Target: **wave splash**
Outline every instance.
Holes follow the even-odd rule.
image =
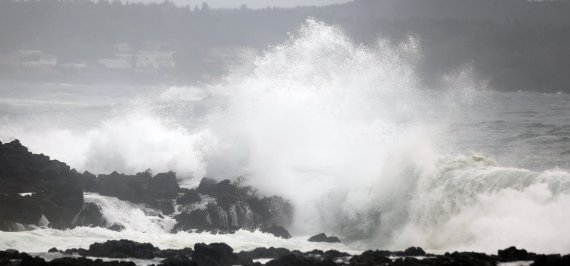
[[[412,38],[398,45],[380,40],[375,47],[358,46],[337,28],[309,19],[306,24],[284,44],[270,49],[256,59],[251,68],[231,74],[222,82],[199,88],[172,88],[134,103],[127,111],[128,115],[113,118],[87,133],[62,131],[80,145],[82,153],[70,156],[72,166],[97,172],[117,170],[130,173],[151,168],[156,171],[174,170],[185,176],[224,178],[246,176],[246,182],[268,195],[277,194],[290,199],[295,207],[295,221],[291,230],[293,234],[306,235],[323,231],[340,235],[349,245],[384,248],[400,248],[416,245],[432,250],[451,250],[464,249],[489,251],[515,244],[540,252],[557,252],[570,249],[569,232],[564,224],[570,217],[568,207],[570,174],[561,170],[538,172],[496,166],[491,159],[481,155],[455,156],[446,152],[448,144],[446,127],[449,123],[463,119],[463,112],[469,112],[469,102],[480,93],[474,89],[475,83],[462,74],[460,82],[452,83],[449,90],[420,90],[414,70],[417,60],[421,59],[418,40]],[[33,150],[64,156],[67,151],[41,145],[47,137],[63,135],[52,133],[35,139],[28,134]],[[189,186],[193,180],[184,180]]]

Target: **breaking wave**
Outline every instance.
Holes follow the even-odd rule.
[[[570,174],[562,170],[540,172],[496,166],[490,157],[476,154],[458,155],[449,140],[453,134],[447,125],[464,119],[463,113],[478,111],[469,109],[473,99],[484,93],[477,90],[478,84],[462,72],[457,81],[449,76],[450,89],[420,90],[414,68],[420,58],[419,41],[413,38],[398,44],[380,40],[374,48],[356,44],[337,28],[309,19],[306,24],[284,44],[270,49],[256,59],[250,71],[231,73],[221,82],[201,87],[169,88],[134,101],[114,118],[104,119],[97,128],[81,131],[70,128],[45,130],[39,133],[4,129],[3,137],[9,132],[22,133],[19,137],[35,151],[43,152],[64,160],[79,169],[100,173],[115,170],[130,173],[150,168],[156,171],[174,170],[179,173],[189,187],[203,176],[218,178],[246,176],[245,181],[266,194],[279,194],[292,201],[295,207],[295,220],[291,230],[294,235],[308,235],[322,231],[339,236],[354,248],[400,248],[415,245],[431,250],[452,250],[463,249],[493,251],[513,244],[541,252],[557,252],[570,250],[570,230],[565,223],[570,217]],[[146,216],[128,226],[126,235],[102,229],[80,228],[62,232],[44,228],[32,234],[44,234],[50,238],[79,235],[83,238],[128,238],[156,243],[160,247],[176,247],[199,241],[224,241],[235,247],[249,247],[253,243],[289,247],[299,239],[279,240],[258,232],[238,232],[235,237],[185,233],[172,234],[157,233],[149,223],[169,223],[169,221],[148,221]],[[70,140],[74,147],[49,145],[62,139]],[[10,239],[12,233],[3,233],[3,239]],[[102,198],[87,198],[103,202]]]

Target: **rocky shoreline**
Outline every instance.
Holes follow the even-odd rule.
[[[95,175],[88,172],[80,173],[63,163],[42,154],[33,154],[17,140],[7,143],[0,144],[0,231],[18,232],[43,228],[62,230],[80,227],[99,227],[120,232],[126,229],[124,224],[107,218],[100,203],[88,201],[84,193],[94,193],[139,206],[151,215],[164,219],[168,218],[175,223],[164,233],[191,232],[209,232],[219,234],[229,234],[239,230],[260,231],[285,239],[292,238],[287,228],[292,222],[293,207],[287,200],[278,196],[259,195],[254,188],[242,185],[239,181],[202,179],[196,189],[180,188],[175,172],[153,174],[149,171],[132,175],[116,173]],[[50,257],[26,253],[11,249],[0,251],[0,265],[135,265],[134,260],[151,260],[154,265],[261,265],[277,266],[292,265],[393,265],[411,266],[454,265],[460,266],[483,265],[497,265],[510,262],[523,262],[509,265],[570,265],[570,255],[548,254],[536,254],[512,247],[490,254],[471,252],[457,252],[441,254],[428,254],[418,247],[412,247],[402,251],[369,250],[359,254],[350,254],[335,250],[315,250],[307,252],[282,248],[258,248],[248,251],[236,252],[226,243],[196,244],[191,248],[162,250],[149,243],[139,243],[129,240],[111,240],[106,242],[91,244],[88,249],[77,248],[64,250],[49,249]],[[316,242],[339,243],[341,239],[321,233],[306,240]]]
[[[68,229],[82,226],[107,228],[113,230],[122,231],[125,225],[106,220],[102,213],[102,207],[96,203],[84,201],[84,192],[91,192],[136,204],[143,205],[157,216],[162,217],[169,216],[177,221],[171,232],[190,231],[221,233],[231,233],[241,229],[250,231],[259,230],[284,238],[292,237],[286,228],[292,221],[293,207],[287,200],[277,196],[259,196],[255,189],[227,180],[217,181],[203,177],[198,187],[190,189],[180,187],[176,176],[173,172],[153,174],[148,171],[131,175],[117,173],[94,175],[88,172],[80,173],[61,162],[53,160],[42,154],[33,154],[17,140],[4,144],[0,143],[0,227],[0,231],[24,231],[39,227],[48,227],[58,229]]]
[[[197,244],[192,248],[162,250],[149,243],[139,243],[128,240],[113,240],[102,243],[94,243],[87,249],[70,249],[62,251],[52,248],[48,252],[60,254],[58,258],[49,260],[14,250],[0,251],[0,265],[40,266],[45,265],[88,265],[92,266],[137,265],[128,259],[138,259],[160,261],[155,265],[176,266],[181,265],[211,266],[240,265],[244,266],[257,265],[280,266],[306,265],[325,266],[347,265],[364,266],[370,265],[403,266],[433,266],[437,265],[462,266],[475,266],[480,265],[487,266],[500,265],[505,262],[511,265],[553,266],[570,265],[570,255],[549,254],[549,255],[532,253],[525,250],[512,247],[499,251],[495,254],[488,254],[472,252],[457,252],[441,254],[430,254],[418,247],[411,247],[403,251],[370,250],[354,255],[334,250],[316,250],[305,252],[280,248],[258,248],[248,251],[235,252],[231,247],[223,243]]]

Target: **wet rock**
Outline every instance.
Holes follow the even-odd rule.
[[[195,262],[191,260],[191,257],[175,255],[169,257],[162,261],[159,265],[164,266],[198,266],[198,263]]]
[[[206,212],[207,211],[211,220],[211,224],[212,230],[215,230],[223,232],[228,232],[229,230],[228,215],[226,211],[222,208],[216,204],[210,202],[207,206]]]
[[[435,258],[420,260],[423,263],[435,263],[429,265],[453,265],[476,266],[493,266],[497,265],[497,259],[493,257],[483,253],[469,252],[454,252],[452,253],[447,253],[442,256],[438,256]]]
[[[313,242],[322,242],[335,243],[339,243],[341,242],[339,238],[338,240],[338,237],[332,236],[328,236],[324,233],[320,233],[309,238],[308,241]]]
[[[426,254],[424,250],[422,248],[418,247],[408,247],[403,253],[404,256],[425,256]]]
[[[54,160],[42,154],[31,154],[19,141],[15,140],[9,143],[0,144],[0,184],[0,195],[7,196],[0,198],[0,213],[5,214],[0,216],[0,224],[20,223],[40,225],[38,217],[45,216],[52,227],[60,229],[69,228],[73,220],[83,204],[83,192],[78,180],[81,175],[64,163]],[[16,197],[17,193],[32,193],[32,196],[21,198]],[[13,213],[16,205],[19,209],[22,205],[28,207],[20,209],[20,214]]]
[[[56,248],[54,247],[50,249],[49,248],[48,253],[59,253],[60,251]]]
[[[63,257],[65,258],[61,258],[55,259],[49,262],[48,265],[53,266],[59,266],[63,265],[68,266],[136,266],[135,262],[125,261],[103,261],[100,259],[93,260],[81,257],[79,258]]]
[[[386,252],[369,250],[364,252],[360,255],[353,256],[350,260],[351,265],[382,265],[388,263],[390,263],[392,260],[388,258]]]
[[[83,204],[83,206],[72,224],[75,226],[99,227],[106,227],[107,222],[102,213],[101,207],[97,204],[92,202],[88,202]]]
[[[176,201],[171,199],[167,199],[163,200],[157,200],[150,206],[162,212],[163,214],[168,215],[173,214],[175,211],[175,205]]]
[[[113,231],[120,232],[126,229],[123,225],[118,224],[114,224],[109,227],[108,228],[108,229]]]
[[[41,203],[37,197],[29,196],[21,196],[17,194],[4,195],[0,194],[0,220],[6,224],[3,227],[0,222],[0,230],[7,231],[14,231],[17,227],[13,224],[17,223],[22,224],[32,224],[37,225],[39,222],[43,214]]]
[[[185,190],[185,192],[183,195],[176,199],[177,204],[182,205],[189,205],[198,202],[200,202],[201,198],[198,192],[194,189],[187,189],[189,190]]]
[[[205,210],[199,211],[200,210],[185,211],[176,217],[177,223],[174,228],[174,231],[196,229],[201,231],[205,230],[215,232],[232,232],[240,229],[244,229],[253,231],[259,228],[266,229],[264,228],[273,229],[278,236],[286,238],[289,234],[284,230],[280,230],[279,226],[291,224],[292,217],[292,208],[289,202],[279,197],[267,197],[259,198],[251,187],[241,186],[237,183],[233,183],[228,180],[217,182],[211,179],[203,178],[196,189],[190,190],[185,190],[185,194],[176,200],[178,204],[191,204],[196,202],[204,196],[215,199],[206,206]]]
[[[161,255],[161,250],[148,243],[138,243],[133,241],[127,240],[113,240],[102,243],[95,243],[90,246],[86,254],[89,256],[101,257],[118,258],[128,258],[151,259],[157,257]]]
[[[125,175],[114,172],[108,175],[99,175],[96,180],[95,192],[107,196],[112,196],[124,200],[136,203],[144,203],[154,207],[158,200],[175,199],[178,195],[179,187],[174,172],[156,174],[153,178],[150,172],[137,173],[136,175]]]
[[[565,266],[570,265],[570,254],[569,254],[562,256],[558,254],[553,254],[555,255],[537,255],[534,261],[531,265],[532,266]]]
[[[193,261],[197,263],[197,265],[202,266],[242,265],[254,265],[251,259],[240,257],[233,253],[233,249],[226,244],[222,243],[213,243],[208,245],[199,243],[194,246],[194,252],[192,258]]]
[[[286,239],[292,238],[289,232],[283,227],[278,225],[272,225],[270,226],[261,228],[261,231],[265,233],[269,233],[277,237],[280,237]]]
[[[265,258],[278,258],[287,255],[291,253],[292,252],[287,249],[283,248],[276,248],[272,247],[268,248],[260,247],[250,251],[242,251],[237,254],[241,257],[252,259]]]
[[[209,214],[206,210],[197,209],[190,212],[184,212],[174,217],[177,222],[175,226],[172,231],[173,232],[193,230],[200,230],[198,231],[211,230],[212,228],[212,221]]]
[[[501,261],[507,262],[510,261],[526,261],[535,260],[535,259],[537,255],[534,253],[530,253],[528,252],[524,249],[517,249],[516,247],[512,246],[508,248],[503,250],[498,250],[498,255]]]
[[[274,260],[269,261],[265,266],[336,266],[337,264],[331,260],[327,259],[322,260],[313,258],[309,258],[293,254],[289,254]]]

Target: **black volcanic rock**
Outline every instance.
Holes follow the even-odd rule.
[[[350,260],[351,265],[382,265],[388,263],[390,263],[392,260],[388,258],[387,254],[385,252],[379,251],[374,251],[370,250],[364,252],[360,255],[353,256]]]
[[[183,195],[176,199],[177,204],[184,205],[189,205],[200,201],[202,199],[201,198],[198,192],[194,189],[187,189]]]
[[[309,238],[308,241],[313,242],[322,242],[335,243],[339,243],[341,242],[339,238],[338,240],[338,237],[332,236],[328,236],[324,233],[320,233]]]
[[[7,231],[13,231],[17,228],[10,228],[14,223],[23,224],[38,224],[43,214],[41,203],[37,197],[27,196],[21,196],[18,194],[14,194],[4,195],[0,194],[0,230]]]
[[[255,250],[247,251],[242,251],[237,254],[241,257],[252,259],[265,258],[278,258],[287,255],[291,253],[292,252],[287,249],[283,248],[276,248],[272,247],[268,248],[261,247],[257,248],[253,249]]]
[[[108,175],[99,175],[96,179],[93,192],[96,192],[102,195],[116,197],[120,199],[136,203],[144,203],[153,206],[157,206],[157,200],[171,200],[177,198],[179,187],[174,172],[156,174],[154,177],[148,172],[137,173],[136,175],[125,175],[114,172]]]
[[[286,239],[292,238],[289,232],[283,227],[278,225],[272,225],[270,226],[261,228],[261,231],[265,233],[269,233],[277,237],[280,237]]]
[[[424,250],[422,248],[418,247],[408,247],[403,253],[404,256],[425,256],[426,254]]]
[[[289,235],[283,226],[291,223],[293,213],[291,204],[287,201],[280,197],[265,197],[261,198],[257,196],[255,190],[250,187],[244,186],[240,186],[239,183],[233,183],[228,180],[217,182],[211,179],[203,178],[196,189],[186,190],[184,194],[177,199],[177,203],[181,205],[181,209],[186,210],[174,218],[178,221],[172,231],[189,230],[195,229],[201,231],[205,230],[215,232],[233,232],[240,229],[251,230],[261,229],[267,231],[271,228],[279,237],[286,237]],[[199,201],[204,197],[213,199],[206,206],[204,210],[196,210],[192,204]]]
[[[55,266],[63,266],[61,265],[70,266],[136,266],[135,262],[125,261],[103,261],[100,259],[93,260],[81,257],[80,258],[65,257],[61,258],[58,258],[51,261],[46,265]],[[24,265],[24,263],[21,264]]]
[[[529,253],[524,249],[517,249],[516,247],[512,246],[508,248],[503,250],[498,250],[498,255],[501,261],[506,261],[504,262],[513,261],[527,261],[534,260],[538,256],[534,253]]]
[[[198,209],[190,212],[184,212],[174,217],[177,222],[175,226],[172,231],[173,232],[193,230],[194,229],[199,231],[210,230],[212,229],[212,222],[208,212],[205,210]]]
[[[119,258],[129,258],[150,259],[161,256],[161,250],[148,243],[138,243],[133,241],[127,240],[111,240],[103,243],[96,243],[92,244],[89,248],[83,255],[98,257]]]
[[[233,249],[224,243],[213,243],[208,245],[200,243],[194,245],[194,252],[192,256],[192,261],[196,262],[200,266],[244,265],[254,265],[251,259],[240,257],[238,255],[233,253]]]
[[[274,260],[269,261],[264,265],[269,266],[336,266],[336,263],[329,259],[320,260],[318,259],[301,256],[294,254],[289,254]]]
[[[554,255],[538,255],[534,261],[531,265],[532,266],[566,266],[570,265],[570,254],[565,255],[561,257],[558,253]]]
[[[0,225],[8,225],[23,222],[27,224],[38,225],[39,221],[38,216],[45,216],[52,227],[60,229],[68,228],[83,204],[83,192],[79,182],[80,174],[73,170],[64,163],[54,160],[42,154],[33,154],[16,139],[10,143],[0,144],[0,191],[0,195],[5,196],[0,198],[0,213],[5,214],[0,216]],[[34,193],[30,198],[20,198],[15,195],[19,193]],[[13,211],[17,207],[28,206],[19,210],[20,214]]]
[[[98,204],[91,202],[84,203],[82,208],[75,219],[73,225],[76,226],[100,227],[106,227],[107,222],[103,215],[101,211],[101,207]]]

